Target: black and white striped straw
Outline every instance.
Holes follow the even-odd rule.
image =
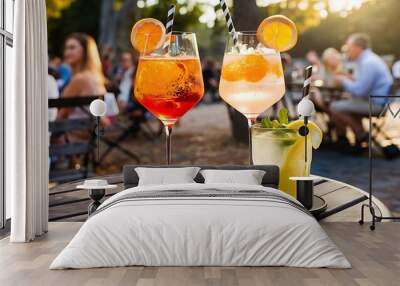
[[[229,12],[229,9],[225,1],[226,0],[220,0],[220,5],[223,11],[224,16],[226,21],[226,24],[228,28],[228,30],[232,37],[233,41],[233,45],[236,46],[238,42],[238,37],[235,28],[233,24],[232,18]]]
[[[305,68],[305,73],[304,71],[305,76],[303,88],[303,98],[309,95],[310,88],[311,82],[312,70],[312,66],[310,65]]]
[[[172,32],[173,28],[174,17],[175,11],[175,5],[170,5],[170,7],[167,14],[166,31],[166,40],[165,40],[163,48],[168,51],[171,39]]]
[[[304,75],[303,94],[303,98],[307,97],[309,94],[311,82],[312,70],[312,66],[310,65],[305,68]],[[308,121],[308,116],[304,116],[304,126],[305,146],[305,160],[306,164],[308,160],[307,149],[307,143],[308,127],[307,129]]]

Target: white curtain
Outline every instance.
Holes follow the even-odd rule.
[[[47,104],[47,30],[45,0],[15,0],[14,44],[13,53],[14,58],[13,85],[11,97],[6,99],[6,187],[11,189],[11,231],[10,242],[28,242],[47,231],[48,225],[48,137]]]

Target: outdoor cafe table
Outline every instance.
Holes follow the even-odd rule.
[[[318,176],[314,181],[314,194],[324,199],[327,204],[327,208],[316,216],[317,220],[333,222],[358,222],[360,218],[360,214],[361,204],[366,202],[367,198],[367,192],[349,184],[328,178]],[[86,190],[77,190],[76,187],[84,182],[82,181],[76,181],[70,183],[62,184],[50,189],[50,221],[59,221],[63,220],[70,221],[84,221],[87,217],[87,208],[90,203],[90,199]],[[117,188],[106,191],[106,198],[118,192],[123,190],[123,179],[122,174],[115,174],[95,178],[100,179],[106,179],[111,184],[116,184]],[[386,216],[391,216],[388,208],[377,198],[373,196],[373,203],[377,215]],[[366,212],[366,221],[370,220],[369,212]]]

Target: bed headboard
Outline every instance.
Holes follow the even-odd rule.
[[[279,178],[279,167],[274,165],[256,165],[252,166],[232,165],[211,166],[203,165],[198,165],[202,169],[210,169],[233,170],[241,170],[254,169],[263,170],[267,173],[263,176],[262,185],[267,187],[278,188]],[[172,165],[168,166],[164,165],[135,165],[125,165],[123,169],[123,173],[124,187],[125,189],[137,186],[139,179],[137,174],[135,170],[136,167],[159,168],[168,168],[191,167],[191,166]],[[195,181],[199,183],[203,183],[204,179],[200,173],[195,177]]]

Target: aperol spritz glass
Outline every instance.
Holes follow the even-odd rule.
[[[149,53],[144,52],[139,59],[135,82],[135,96],[140,103],[160,120],[164,123],[166,134],[166,156],[167,164],[171,164],[171,136],[172,128],[179,118],[196,105],[201,99],[204,93],[201,65],[200,64],[197,46],[196,37],[194,33],[180,32],[173,32],[169,48],[165,49],[165,47]]]
[[[251,128],[252,124],[256,122],[257,117],[263,112],[281,99],[285,92],[285,86],[280,53],[276,50],[267,48],[262,44],[258,40],[255,32],[237,32],[238,42],[234,46],[232,37],[228,37],[223,63],[219,88],[219,92],[222,99],[235,109],[243,114],[248,119],[249,141],[249,161],[252,165],[252,143]]]

